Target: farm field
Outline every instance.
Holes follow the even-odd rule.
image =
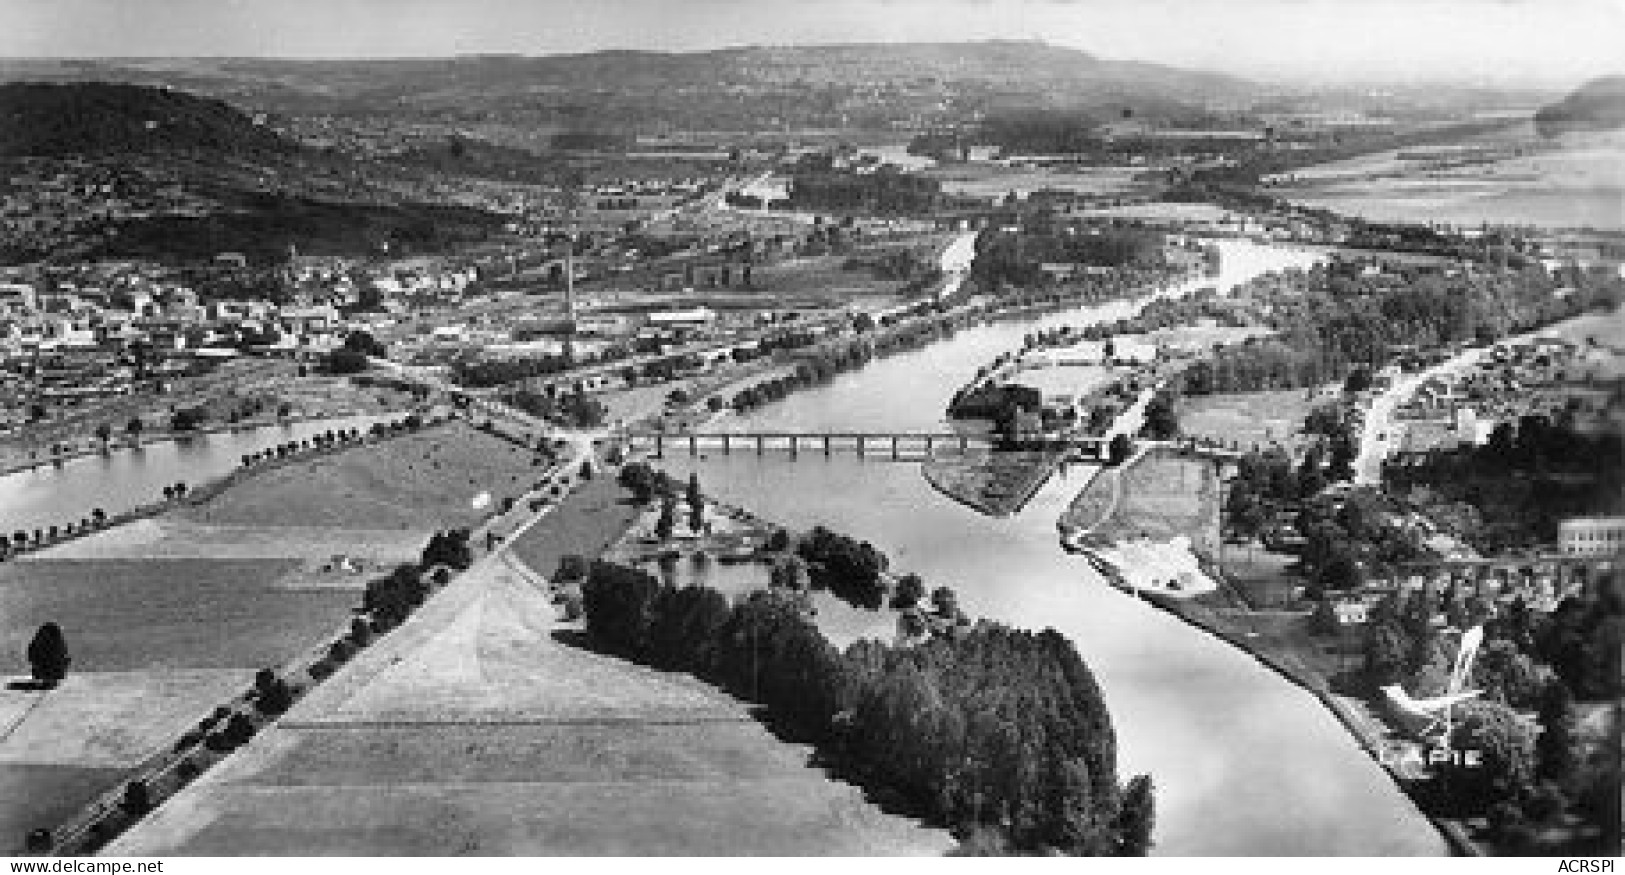
[[[1309,441],[1300,428],[1309,412],[1318,402],[1308,397],[1305,389],[1185,397],[1181,399],[1179,413],[1181,431],[1188,436],[1211,439],[1246,450],[1279,444],[1295,456]]]
[[[67,637],[74,673],[159,669],[259,667],[283,662],[343,619],[357,598],[350,592],[297,592],[279,586],[282,576],[300,567],[298,560],[173,559],[169,560],[62,560],[40,558],[0,565],[0,650],[7,672],[24,673],[23,653],[32,634],[44,622],[58,622]]]
[[[511,552],[529,567],[544,576],[552,575],[562,556],[573,554],[594,558],[622,536],[639,515],[639,509],[630,502],[629,494],[615,483],[612,472],[602,472],[592,480],[579,486],[568,495],[561,505],[523,533],[510,546]]]
[[[67,679],[55,690],[43,691],[10,685],[0,691],[0,789],[0,848],[15,849],[29,829],[54,826],[102,792],[112,788],[138,763],[169,744],[210,710],[248,686],[256,669],[282,664],[343,622],[360,597],[353,590],[287,589],[286,578],[302,565],[298,559],[62,559],[50,552],[0,567],[0,650],[8,678],[27,676],[24,650],[37,627],[48,620],[62,626],[73,662]]]
[[[198,524],[166,515],[131,522],[64,543],[52,548],[48,555],[54,559],[276,559],[325,560],[337,555],[359,558],[374,564],[392,564],[417,558],[425,539],[416,532],[295,526],[225,526]]]
[[[340,453],[325,455],[258,474],[206,502],[179,511],[180,518],[196,523],[215,525],[357,528],[368,530],[402,529],[427,533],[435,529],[476,525],[488,511],[474,508],[470,502],[481,492],[490,492],[491,506],[525,491],[541,475],[536,453],[457,422]]]
[[[19,855],[23,852],[26,835],[30,830],[65,820],[120,780],[127,771],[121,768],[100,768],[55,764],[0,764],[0,854]]]
[[[533,855],[936,854],[953,847],[950,836],[874,807],[859,790],[807,765],[810,748],[778,741],[751,716],[748,706],[695,679],[652,670],[575,646],[580,630],[560,622],[545,596],[502,561],[491,558],[452,582],[401,628],[365,651],[282,719],[108,847],[111,854],[516,854]]]

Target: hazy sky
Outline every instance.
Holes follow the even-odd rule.
[[[445,55],[472,52],[561,53],[607,48],[698,49],[744,44],[1037,38],[1115,58],[1147,60],[1256,75],[1325,76],[1364,74],[1487,76],[1563,83],[1606,72],[1625,72],[1625,0],[0,0],[0,57],[197,55],[361,57]]]

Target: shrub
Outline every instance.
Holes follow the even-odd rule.
[[[48,829],[42,827],[28,831],[25,842],[25,850],[30,853],[45,853],[49,851],[53,843],[53,833]]]
[[[139,780],[133,780],[126,784],[120,806],[127,812],[135,816],[145,815],[153,807],[149,789],[145,781]]]

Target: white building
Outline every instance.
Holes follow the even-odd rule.
[[[1607,556],[1625,553],[1625,517],[1582,517],[1563,520],[1559,523],[1558,548],[1561,554],[1573,556]]]

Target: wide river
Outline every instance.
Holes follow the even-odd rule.
[[[896,569],[918,572],[932,585],[952,585],[969,613],[1029,628],[1054,627],[1073,640],[1103,686],[1118,735],[1122,775],[1149,772],[1157,785],[1157,855],[1438,855],[1448,850],[1427,820],[1316,700],[1237,650],[1107,585],[1081,560],[1060,550],[1054,522],[1083,481],[1079,469],[1046,485],[1020,514],[1006,519],[985,518],[934,492],[914,464],[836,456],[735,453],[698,459],[671,452],[665,464],[676,472],[697,471],[708,492],[795,528],[821,524],[865,538],[889,554]],[[1034,329],[1120,318],[1136,308],[1122,303],[973,328],[921,350],[890,357],[729,423],[734,430],[939,431],[949,395],[995,354],[1017,347]],[[1225,289],[1265,270],[1314,262],[1314,252],[1225,240],[1222,276],[1186,283],[1185,289],[1211,284]],[[889,639],[893,626],[881,615],[852,611],[833,618],[821,610],[821,620],[849,633],[853,623],[870,623],[867,633]]]

